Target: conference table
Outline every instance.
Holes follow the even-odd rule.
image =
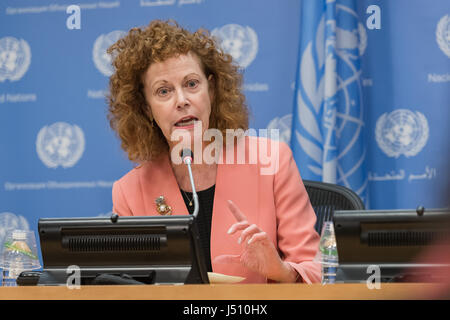
[[[367,285],[363,284],[333,284],[329,285],[313,284],[213,284],[187,285],[160,285],[130,286],[126,285],[114,286],[83,286],[71,289],[65,286],[33,286],[11,287],[0,287],[0,300],[173,300],[278,300],[376,300],[421,299],[436,299],[436,293],[445,293],[440,298],[448,299],[450,297],[448,284],[414,283],[382,283],[379,289],[369,289]]]

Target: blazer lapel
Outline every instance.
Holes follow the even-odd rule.
[[[165,199],[167,205],[171,206],[172,210],[172,215],[187,215],[189,214],[182,196],[177,182],[170,164],[168,155],[164,155],[158,160],[147,163],[141,168],[143,172],[140,179],[141,189],[143,193],[142,196],[144,202],[146,215],[159,215],[156,209],[156,204],[155,199],[162,195]]]

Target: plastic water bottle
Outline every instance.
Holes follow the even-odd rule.
[[[3,279],[2,286],[15,286],[17,285],[16,281],[21,272],[40,268],[40,263],[37,255],[37,251],[34,233],[33,231],[25,230],[14,230],[9,232],[8,232],[4,242],[1,263]]]
[[[5,286],[17,286],[17,285],[16,281],[21,272],[25,271],[24,267],[23,269],[23,264],[18,261],[16,264],[16,262],[12,262],[10,267],[7,269],[3,268],[3,281],[2,285]]]
[[[338,255],[335,235],[333,223],[330,221],[326,221],[323,225],[319,248],[321,256],[322,272],[322,284],[331,284],[335,283],[336,277],[336,272],[338,265]]]

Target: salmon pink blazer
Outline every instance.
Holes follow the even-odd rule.
[[[244,277],[246,283],[264,283],[269,280],[239,264],[226,265],[213,262],[216,257],[222,255],[239,255],[243,251],[238,243],[240,232],[231,235],[227,234],[228,229],[237,221],[228,208],[227,200],[232,200],[248,218],[250,224],[255,224],[267,233],[278,251],[282,260],[290,264],[301,276],[300,281],[308,283],[320,282],[321,276],[320,264],[313,262],[319,246],[319,236],[314,228],[316,217],[289,147],[284,143],[258,137],[244,137],[234,147],[223,148],[217,169],[211,228],[211,250],[212,272]],[[163,194],[174,215],[185,215],[189,214],[171,167],[169,156],[165,155],[154,161],[147,162],[133,169],[114,183],[112,191],[113,211],[122,216],[148,216],[157,215],[155,199]],[[245,150],[245,161],[238,161],[238,151]],[[233,148],[234,164],[229,164],[232,157],[226,158]],[[266,150],[269,157],[258,156]]]

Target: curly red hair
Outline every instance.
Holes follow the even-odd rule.
[[[241,91],[242,85],[242,77],[237,66],[232,61],[232,57],[221,50],[212,36],[204,28],[192,33],[180,27],[176,22],[155,20],[150,23],[146,28],[132,28],[125,37],[120,39],[108,49],[108,53],[113,57],[113,64],[116,72],[109,78],[110,93],[108,97],[109,107],[108,117],[112,129],[116,131],[121,141],[121,146],[128,154],[129,159],[134,162],[141,163],[155,158],[168,150],[168,144],[160,129],[154,121],[143,92],[142,76],[152,63],[164,61],[169,58],[190,52],[195,54],[199,59],[206,78],[213,74],[214,82],[214,98],[211,105],[210,128],[215,128],[221,131],[225,140],[225,129],[240,129],[247,130],[249,113],[245,101],[245,97]]]

